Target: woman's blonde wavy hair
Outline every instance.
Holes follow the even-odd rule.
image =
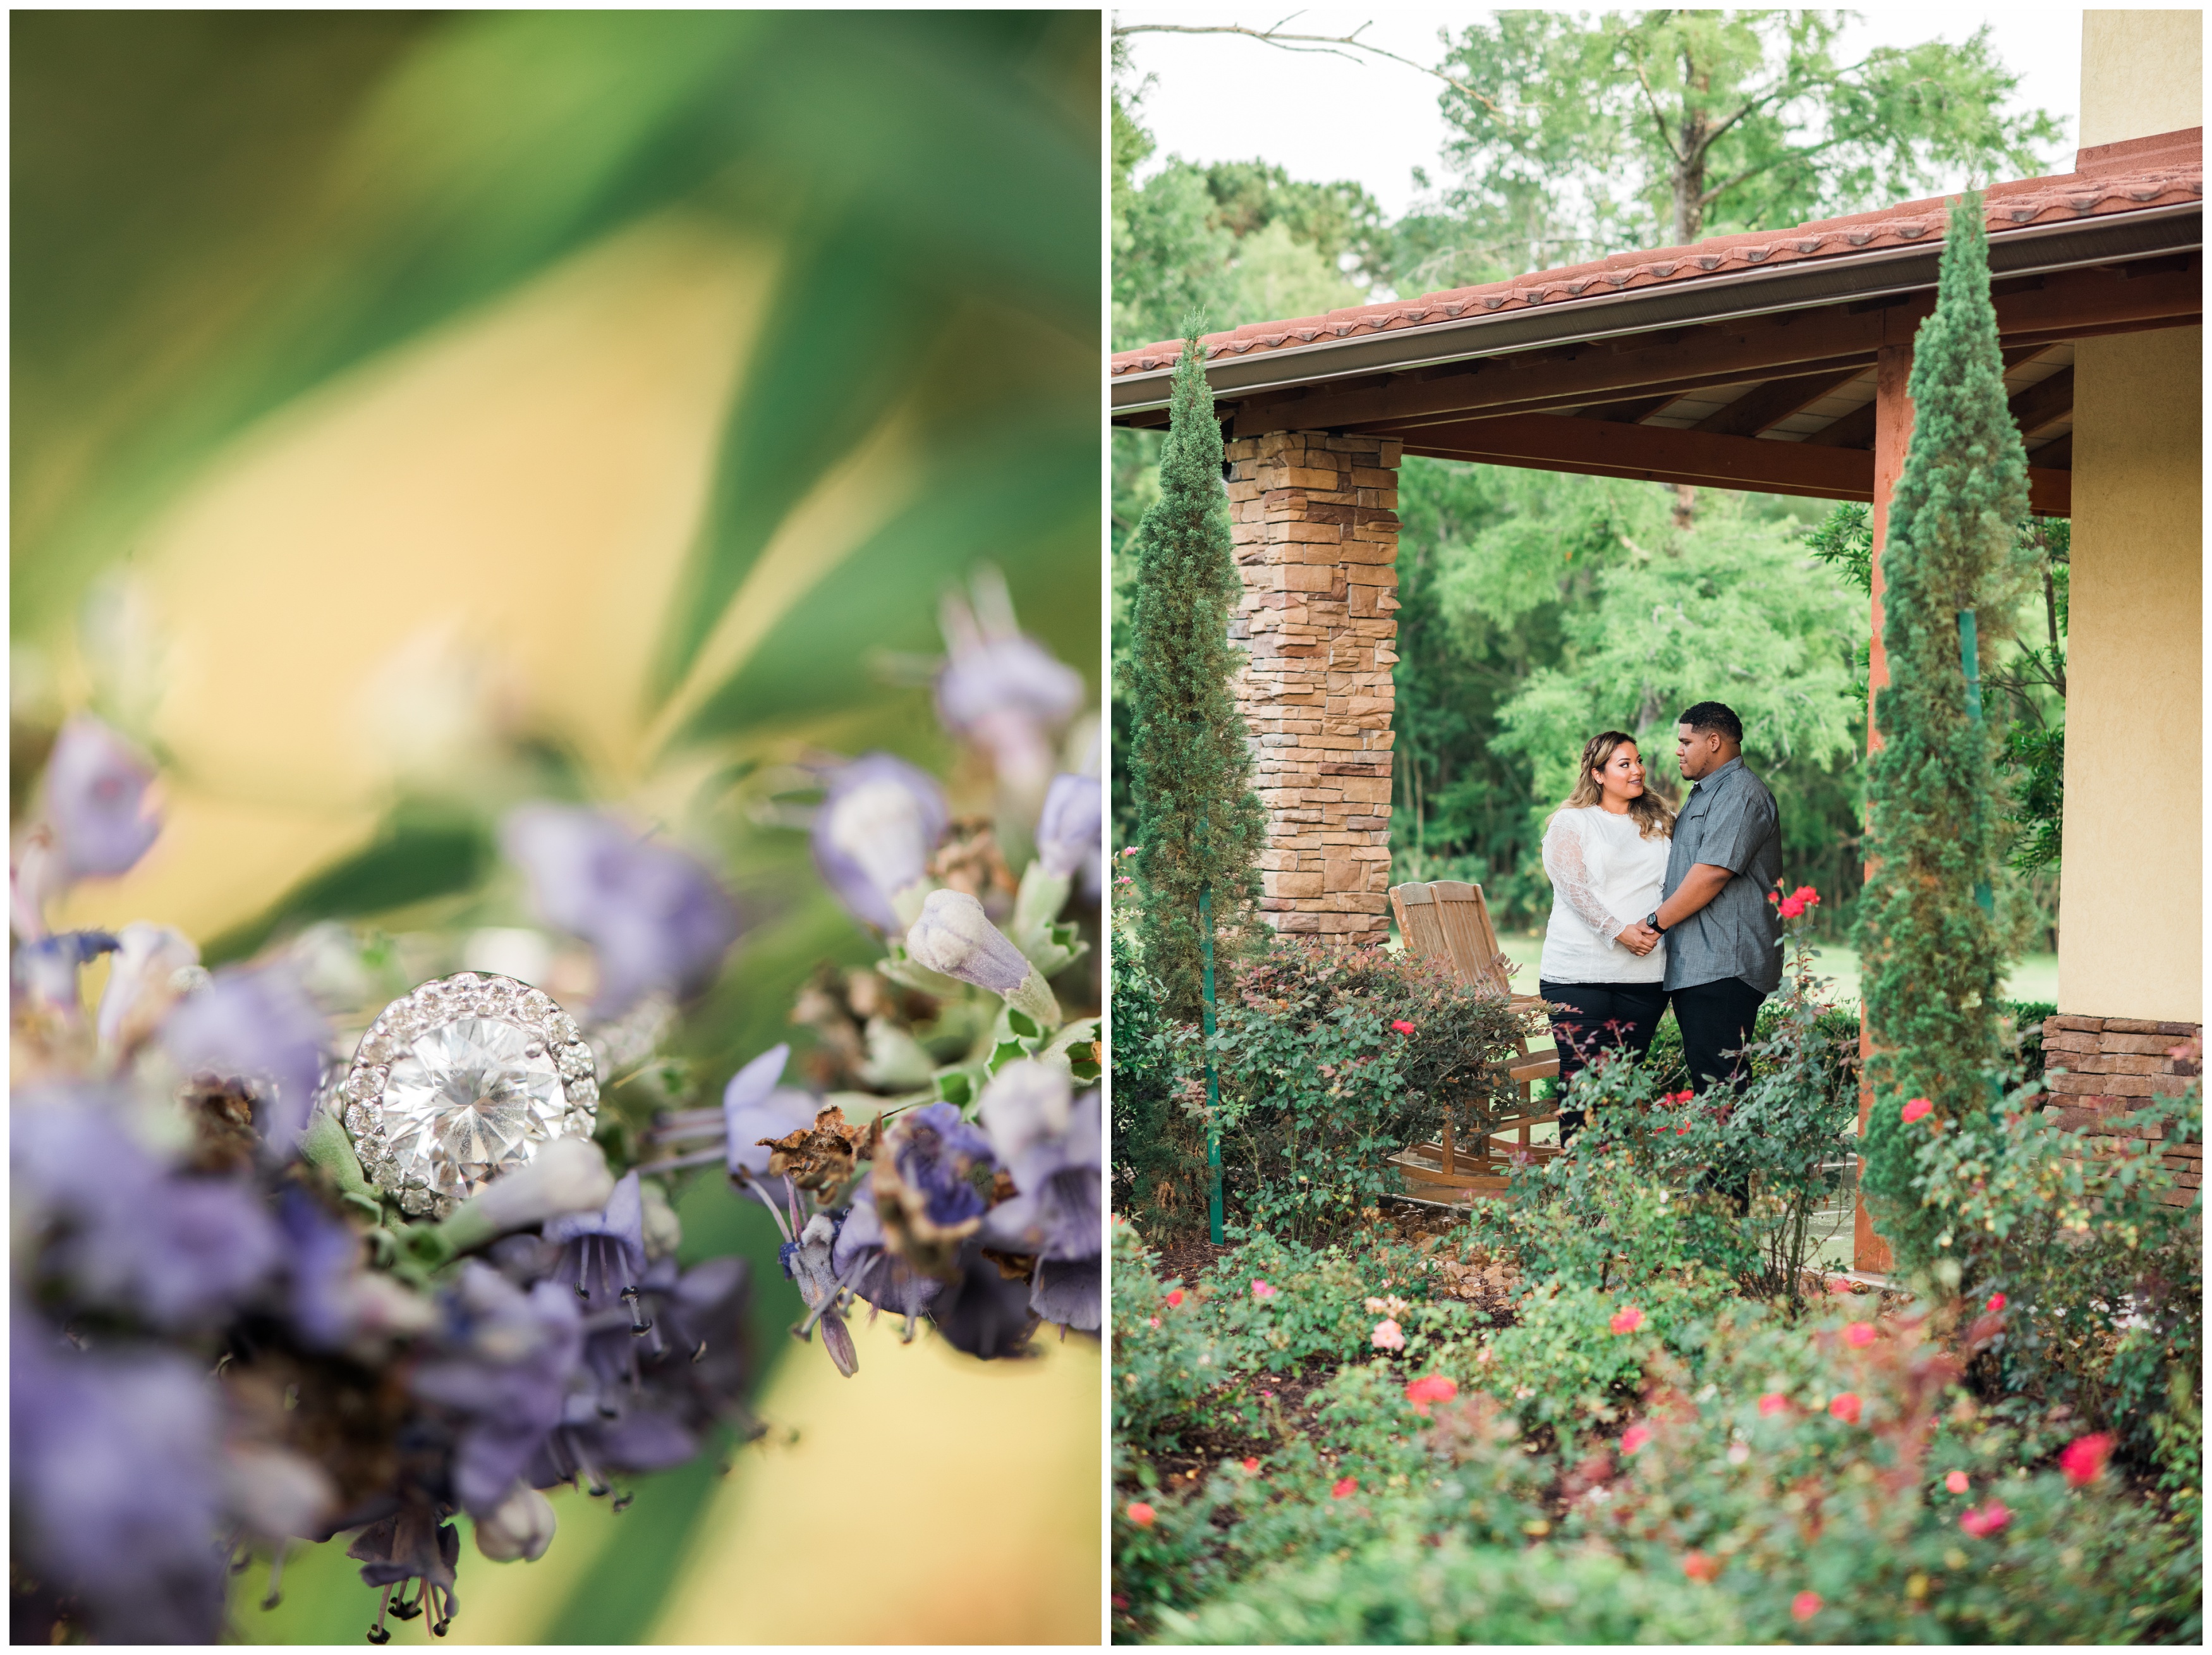
[[[1635,745],[1635,737],[1620,731],[1605,731],[1593,737],[1584,747],[1575,786],[1559,810],[1583,808],[1600,804],[1603,790],[1599,777],[1618,747],[1624,743]],[[1670,837],[1675,814],[1665,800],[1658,795],[1647,777],[1644,794],[1631,802],[1628,813],[1638,822],[1642,837]]]

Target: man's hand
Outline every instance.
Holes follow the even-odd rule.
[[[1615,940],[1638,957],[1647,956],[1661,940],[1661,934],[1639,921],[1632,923],[1619,934]]]

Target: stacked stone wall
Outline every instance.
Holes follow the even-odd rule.
[[[2060,1014],[2045,1019],[2042,1035],[2051,1102],[2045,1117],[2085,1135],[2093,1153],[2108,1149],[2118,1137],[2163,1138],[2162,1128],[2115,1124],[2111,1117],[2140,1108],[2149,1097],[2180,1095],[2201,1072],[2201,1024]],[[2185,1206],[2201,1187],[2203,1145],[2200,1142],[2166,1142],[2160,1160],[2175,1179],[2162,1198]]]
[[[1395,439],[1280,432],[1233,441],[1226,446],[1236,558],[1246,590],[1231,632],[1249,653],[1235,689],[1253,743],[1255,788],[1269,817],[1262,912],[1277,930],[1314,934],[1347,946],[1382,943],[1389,939],[1389,824],[1392,783],[1398,476],[1402,445]]]

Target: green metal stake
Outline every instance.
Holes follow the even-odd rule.
[[[1966,608],[1957,612],[1965,686],[1966,715],[1978,729],[1984,721],[1978,673],[1976,611]],[[1976,902],[1985,912],[1994,913],[1993,890],[1986,880],[1976,882],[1974,895]]]
[[[1211,1045],[1216,1031],[1216,1002],[1213,936],[1211,920],[1211,887],[1209,880],[1202,882],[1200,894],[1202,970],[1202,1030],[1206,1048],[1205,1065],[1207,1110],[1207,1149],[1211,1185],[1210,1212],[1212,1241],[1218,1245],[1224,1243],[1222,1165],[1218,1118],[1218,1075]]]

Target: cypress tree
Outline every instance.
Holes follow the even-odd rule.
[[[1174,375],[1170,429],[1161,453],[1159,498],[1143,517],[1136,535],[1138,575],[1132,618],[1130,776],[1138,816],[1138,867],[1146,895],[1138,930],[1146,967],[1159,983],[1168,1015],[1200,1018],[1209,1047],[1212,1037],[1217,939],[1237,946],[1249,939],[1259,890],[1256,858],[1264,839],[1264,817],[1250,787],[1248,733],[1230,688],[1237,665],[1227,628],[1242,589],[1234,565],[1221,438],[1194,317]],[[1218,1128],[1208,1119],[1212,1238],[1224,1238]],[[1206,1064],[1208,1111],[1218,1104],[1218,1084],[1210,1050]]]
[[[1908,387],[1916,411],[1905,462],[1892,497],[1881,566],[1885,584],[1884,641],[1892,681],[1876,692],[1873,719],[1885,745],[1869,758],[1867,784],[1868,880],[1855,928],[1871,1050],[1868,1068],[1873,1102],[1861,1162],[1869,1213],[1906,1269],[1923,1269],[1942,1254],[1940,1216],[1923,1206],[1912,1150],[1932,1129],[1990,1106],[2002,959],[1989,894],[2000,860],[2003,804],[1996,743],[1979,714],[1977,605],[2002,587],[2028,504],[2026,452],[2008,410],[1979,196],[1954,204],[1943,250],[1936,310],[1918,331]],[[1903,1102],[1923,1095],[1935,1104],[1935,1119],[1903,1123]]]

